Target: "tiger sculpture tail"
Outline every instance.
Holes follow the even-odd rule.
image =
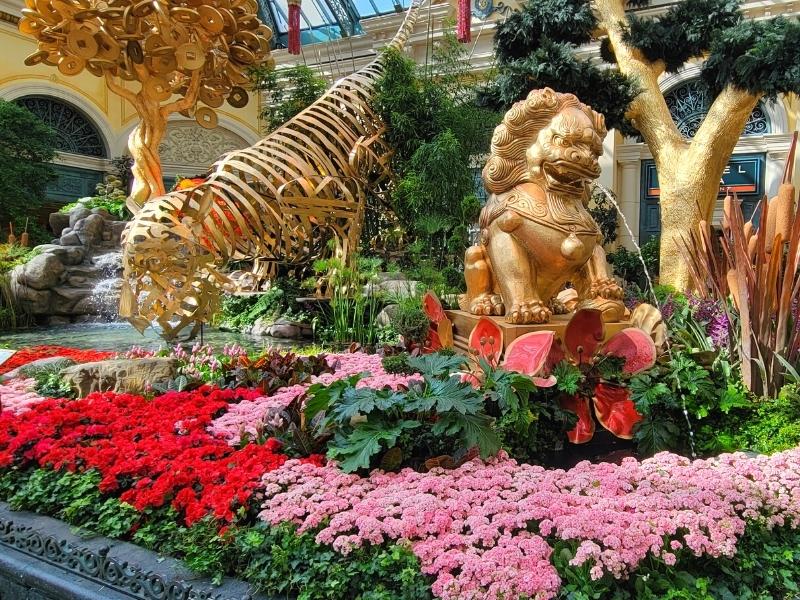
[[[341,257],[349,256],[357,249],[363,221],[366,193],[382,189],[391,178],[390,161],[393,151],[382,138],[386,126],[370,106],[375,86],[385,71],[385,53],[380,53],[370,64],[335,83],[322,97],[253,146],[226,154],[213,165],[210,176],[196,186],[150,199],[138,210],[123,234],[123,280],[119,313],[141,332],[155,322],[162,328],[165,339],[171,339],[191,324],[190,338],[218,309],[222,290],[232,285],[223,270],[230,261],[247,260],[287,265],[303,265],[325,255],[333,239]],[[387,48],[403,49],[418,17],[421,0],[412,0],[402,25]]]

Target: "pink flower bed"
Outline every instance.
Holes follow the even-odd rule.
[[[331,354],[326,357],[329,365],[335,369],[335,373],[326,373],[319,376],[312,377],[310,383],[283,388],[269,396],[263,396],[250,401],[243,401],[230,407],[226,413],[213,421],[209,428],[211,434],[225,440],[231,445],[238,445],[246,434],[252,437],[258,435],[260,426],[305,392],[310,385],[318,383],[328,385],[338,380],[354,375],[367,372],[371,374],[358,382],[357,387],[370,387],[378,389],[389,387],[395,390],[402,386],[406,386],[414,376],[388,374],[383,368],[380,356],[361,353],[349,354]]]
[[[260,518],[269,523],[296,522],[300,532],[319,529],[316,539],[345,554],[362,545],[391,541],[408,543],[420,560],[423,572],[434,577],[433,594],[446,600],[509,599],[523,595],[539,599],[555,598],[562,582],[550,561],[553,539],[573,541],[577,548],[572,565],[588,565],[594,580],[609,572],[614,578],[624,578],[649,556],[673,565],[681,552],[715,557],[733,555],[748,520],[770,527],[778,525],[800,526],[800,448],[770,456],[751,458],[739,453],[696,462],[667,452],[641,462],[628,458],[621,465],[582,463],[567,472],[518,463],[504,455],[486,463],[475,460],[455,470],[418,473],[408,469],[396,474],[375,471],[367,478],[345,474],[332,464],[321,467],[292,460],[263,477],[266,498]]]
[[[35,380],[31,378],[15,378],[0,384],[0,412],[9,412],[15,415],[18,415],[28,411],[32,405],[37,404],[45,399],[34,391]]]

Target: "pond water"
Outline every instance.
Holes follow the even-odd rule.
[[[113,322],[111,323],[90,323],[34,328],[15,331],[0,331],[0,346],[15,349],[37,345],[59,345],[84,349],[93,349],[113,351],[124,351],[135,345],[150,349],[155,349],[169,345],[152,329],[148,329],[143,336],[128,323]],[[239,333],[223,331],[212,327],[204,327],[203,342],[221,350],[224,344],[238,343],[250,351],[257,351],[266,348],[285,348],[301,346],[303,342],[261,336],[255,337]],[[188,346],[201,340],[199,335]]]

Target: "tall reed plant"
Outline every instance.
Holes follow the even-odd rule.
[[[374,346],[378,340],[378,327],[376,320],[383,304],[374,288],[377,273],[381,263],[380,259],[357,257],[348,264],[337,257],[329,259],[317,261],[314,266],[316,272],[324,278],[328,296],[330,300],[329,323],[332,333],[332,341],[339,347],[356,343],[362,346]]]

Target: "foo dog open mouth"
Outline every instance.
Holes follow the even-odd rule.
[[[595,160],[592,165],[588,165],[563,159],[543,164],[542,170],[546,178],[552,183],[569,186],[573,187],[580,192],[585,184],[589,183],[598,177],[600,173],[599,164]]]

